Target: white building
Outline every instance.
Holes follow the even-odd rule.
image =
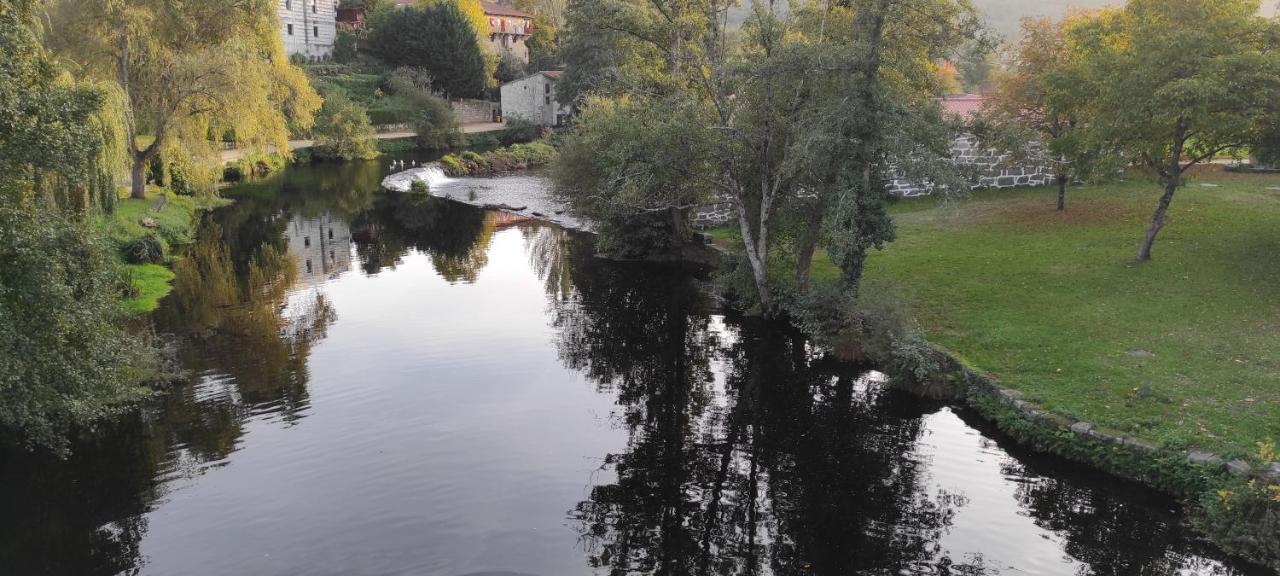
[[[542,71],[525,78],[505,84],[501,87],[501,103],[503,115],[506,119],[523,119],[544,126],[558,126],[562,124],[569,113],[569,108],[558,103],[556,89],[563,72],[559,71]]]
[[[292,56],[296,54],[311,58],[328,58],[332,54],[336,36],[337,0],[278,0],[278,13],[284,46],[287,55]]]
[[[335,216],[327,213],[315,218],[307,218],[295,215],[291,220],[286,233],[289,253],[297,265],[297,280],[295,287],[302,288],[318,285],[337,277],[351,269],[351,255],[352,241],[350,229],[346,222]]]

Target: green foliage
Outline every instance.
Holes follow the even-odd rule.
[[[374,21],[366,44],[369,52],[390,66],[410,66],[424,68],[432,76],[432,89],[452,97],[465,98],[483,96],[486,80],[486,66],[479,42],[470,22],[452,2],[439,2],[425,8],[405,8]]]
[[[148,234],[126,241],[120,248],[123,260],[128,264],[140,265],[145,264],[162,264],[166,261],[165,244],[158,237],[152,234]]]
[[[160,300],[171,292],[172,288],[171,283],[175,276],[168,268],[157,264],[139,264],[126,267],[132,289],[132,296],[124,301],[125,310],[134,315],[146,314],[155,311],[159,306]]]
[[[520,58],[509,52],[504,52],[499,58],[498,64],[495,73],[495,79],[499,84],[503,84],[526,77],[526,64]]]
[[[541,141],[491,150],[482,154],[471,151],[464,152],[460,155],[446,155],[440,161],[446,173],[452,176],[471,176],[492,174],[525,169],[549,164],[556,156],[555,148]]]
[[[1090,120],[1087,136],[1099,146],[1157,174],[1165,190],[1141,244],[1137,259],[1149,261],[1156,236],[1168,222],[1168,209],[1188,169],[1223,152],[1240,148],[1255,140],[1260,118],[1280,105],[1280,22],[1259,17],[1257,0],[1131,0],[1123,9],[1106,12],[1070,28],[1068,42],[1080,51],[1080,68],[1072,77]]]
[[[343,63],[349,62],[355,59],[357,55],[357,39],[354,33],[344,30],[342,30],[337,33],[334,44],[333,55],[333,59],[338,62]]]
[[[133,0],[83,3],[76,0],[51,1],[43,13],[49,30],[48,41],[62,57],[77,63],[77,72],[110,86],[121,95],[116,100],[125,118],[125,138],[118,144],[134,163],[131,194],[136,198],[145,195],[144,168],[161,151],[180,150],[182,155],[198,159],[210,183],[220,162],[217,152],[223,134],[232,134],[237,145],[263,155],[273,150],[287,150],[291,129],[308,130],[321,101],[301,70],[287,62],[277,28],[274,9],[266,2],[243,3],[238,0],[209,0],[191,3],[178,0]]]
[[[557,194],[571,204],[577,213],[597,221],[619,224],[633,218],[643,221],[635,226],[609,227],[602,229],[602,240],[610,245],[635,244],[633,252],[645,252],[645,244],[667,247],[688,242],[688,226],[667,226],[667,233],[675,236],[655,243],[659,230],[671,223],[670,216],[654,219],[651,214],[679,211],[711,202],[717,171],[711,160],[713,134],[705,124],[699,104],[678,98],[655,100],[593,98],[581,109],[574,133],[566,138],[552,172]],[[628,230],[640,233],[640,237],[630,238]]]
[[[109,92],[95,85],[75,82],[59,73],[33,33],[35,2],[20,0],[6,3],[0,10],[0,53],[4,62],[0,69],[0,128],[0,202],[16,204],[38,203],[68,211],[109,210],[114,208],[115,193],[112,178],[120,165],[119,156],[110,152],[118,137],[101,111],[110,103]]]
[[[556,30],[552,25],[547,23],[541,18],[535,18],[533,33],[525,42],[529,55],[529,62],[527,69],[533,71],[556,70],[562,67],[559,42]]]
[[[7,206],[0,206],[0,278],[0,384],[0,425],[8,440],[58,451],[65,450],[67,434],[77,426],[87,425],[117,412],[130,402],[145,395],[147,390],[139,385],[149,358],[139,343],[128,335],[119,321],[119,297],[123,289],[120,273],[109,253],[87,225],[70,221],[56,213]]]
[[[375,143],[375,132],[364,109],[341,94],[335,93],[327,97],[317,119],[314,131],[315,143],[313,153],[317,158],[344,160],[369,159],[376,157],[379,153]]]
[[[1043,189],[980,192],[965,201],[907,200],[891,209],[904,239],[868,259],[867,280],[890,278],[899,283],[930,341],[962,357],[977,370],[998,376],[1002,386],[1019,391],[1039,406],[1158,444],[1176,444],[1218,453],[1255,454],[1257,441],[1280,437],[1279,333],[1264,319],[1280,313],[1280,262],[1270,256],[1280,252],[1280,196],[1266,188],[1280,186],[1280,177],[1213,173],[1198,177],[1219,187],[1189,186],[1180,205],[1170,209],[1180,228],[1164,259],[1143,266],[1125,266],[1134,228],[1141,224],[1159,193],[1144,181],[1076,188],[1072,209],[1062,214],[1043,208],[1054,192]]]

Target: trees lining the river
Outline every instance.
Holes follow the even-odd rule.
[[[699,202],[720,197],[736,206],[747,301],[766,315],[779,314],[794,295],[807,293],[814,250],[822,243],[832,252],[842,271],[841,283],[846,291],[856,290],[866,252],[892,239],[894,230],[883,210],[890,173],[915,175],[940,183],[957,182],[954,166],[944,161],[948,131],[930,98],[936,91],[935,60],[975,37],[976,15],[966,3],[947,0],[865,0],[844,4],[801,3],[785,14],[769,4],[756,2],[741,30],[729,31],[724,19],[727,6],[716,1],[620,2],[580,0],[570,3],[565,49],[570,89],[590,91],[574,135],[568,139],[556,177],[561,194],[587,216],[616,221],[620,216],[669,211],[677,223]],[[653,161],[642,153],[646,140],[667,145],[658,153],[675,157],[675,162]],[[638,138],[596,137],[602,126],[616,126],[615,133],[633,132]],[[678,236],[687,233],[677,224],[657,231]],[[794,259],[776,254],[778,246],[790,246]],[[581,30],[587,22],[603,31]]]
[[[180,2],[172,0],[128,0],[120,2],[59,0],[47,6],[47,42],[72,73],[110,85],[118,98],[126,152],[130,161],[131,196],[145,198],[147,165],[161,155],[184,159],[195,157],[204,165],[216,163],[219,143],[225,139],[260,153],[288,153],[290,131],[309,129],[322,102],[301,71],[287,62],[271,3],[266,0],[215,0],[199,2]]]

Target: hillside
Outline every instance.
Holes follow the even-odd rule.
[[[984,14],[992,28],[1007,38],[1011,38],[1016,35],[1021,19],[1033,16],[1041,16],[1060,17],[1073,7],[1090,8],[1121,4],[1121,0],[973,0],[974,5]],[[1263,14],[1270,15],[1276,14],[1278,0],[1264,0]]]

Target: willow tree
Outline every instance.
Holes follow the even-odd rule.
[[[1082,50],[1085,65],[1076,80],[1087,86],[1085,104],[1091,117],[1090,137],[1156,175],[1164,191],[1140,244],[1137,259],[1150,261],[1156,237],[1167,224],[1169,208],[1188,171],[1226,151],[1243,147],[1256,140],[1259,120],[1280,108],[1280,23],[1258,16],[1258,0],[1132,0],[1121,10],[1110,11],[1072,29],[1071,40]]]
[[[204,0],[196,3],[177,0],[55,0],[49,10],[48,42],[69,67],[90,78],[114,84],[121,96],[127,150],[131,165],[131,197],[144,198],[147,164],[164,152],[216,163],[219,144],[226,139],[257,153],[290,153],[288,142],[291,129],[309,129],[321,101],[301,70],[289,64],[280,39],[274,3],[269,0]]]

